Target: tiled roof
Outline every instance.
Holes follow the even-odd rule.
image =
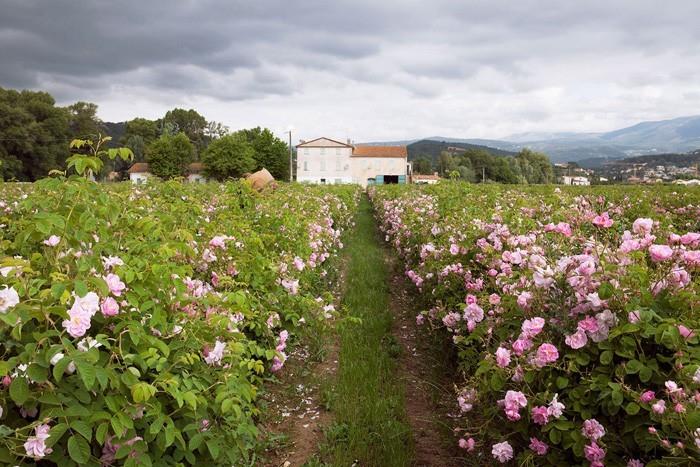
[[[147,163],[142,162],[138,162],[136,163],[135,163],[129,168],[128,173],[144,173],[149,172],[149,164]]]
[[[388,158],[407,158],[407,146],[354,146],[352,157],[365,157]]]
[[[420,174],[415,174],[412,176],[414,180],[438,180],[441,178],[437,175],[433,174],[428,175]]]
[[[144,162],[136,162],[129,168],[128,173],[146,173],[150,172],[149,164]],[[188,167],[188,174],[198,174],[202,172],[204,168],[204,164],[200,162],[191,163]]]
[[[325,137],[322,137],[311,140],[302,142],[296,146],[297,148],[302,147],[352,147],[351,145]]]

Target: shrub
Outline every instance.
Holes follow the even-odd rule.
[[[60,465],[175,465],[247,464],[258,435],[256,397],[262,380],[283,367],[287,342],[299,328],[325,325],[320,283],[329,257],[340,247],[340,232],[349,222],[356,200],[353,188],[339,187],[327,193],[313,187],[285,186],[263,197],[240,183],[197,185],[174,182],[138,187],[123,183],[106,187],[76,178],[44,180],[34,185],[0,185],[0,269],[0,381],[0,463],[11,465],[42,459]]]

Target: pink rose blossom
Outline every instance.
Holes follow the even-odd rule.
[[[492,453],[493,457],[501,463],[505,463],[513,458],[513,450],[510,444],[506,441],[492,445]]]
[[[220,341],[217,339],[213,350],[210,350],[207,348],[204,349],[204,358],[205,362],[211,366],[220,366],[223,358],[223,355],[226,345],[225,343]]]
[[[587,460],[591,463],[591,467],[604,467],[602,462],[606,454],[604,450],[600,447],[594,441],[589,445],[584,446],[584,454]]]
[[[665,401],[663,400],[659,400],[654,404],[652,406],[652,411],[656,414],[660,415],[664,413],[666,408],[665,407]]]
[[[470,452],[474,451],[475,447],[475,443],[474,439],[470,437],[471,438],[465,439],[461,438],[458,443],[460,448],[464,449],[468,452]]]
[[[566,344],[573,349],[579,349],[583,347],[587,344],[587,337],[585,331],[579,330],[572,335],[566,336],[565,341]]]
[[[104,279],[111,293],[115,296],[119,297],[122,293],[126,287],[126,285],[120,279],[118,275],[111,273],[104,277]]]
[[[653,226],[653,220],[648,218],[639,218],[634,221],[632,229],[635,234],[642,235],[650,234]]]
[[[649,251],[652,261],[656,262],[660,262],[665,261],[669,259],[673,256],[673,249],[667,245],[655,245],[657,244],[649,246]]]
[[[524,320],[521,327],[524,337],[532,338],[539,334],[542,330],[545,324],[545,320],[540,317],[536,317]]]
[[[510,364],[511,360],[511,355],[510,351],[500,346],[495,353],[497,365],[502,368],[506,367]]]
[[[564,404],[558,401],[558,394],[555,394],[547,409],[548,411],[548,415],[552,417],[557,419],[561,417],[565,408]]]
[[[605,435],[605,430],[603,426],[595,419],[589,419],[584,421],[583,426],[581,431],[584,436],[590,440],[595,441],[599,439]]]
[[[44,244],[48,246],[53,247],[57,246],[60,242],[61,238],[55,235],[51,235],[48,239],[43,241]]]
[[[680,324],[678,327],[679,332],[684,339],[690,339],[695,336],[695,333],[684,325]]]
[[[548,451],[548,445],[535,437],[530,437],[530,443],[529,448],[538,455],[546,455]]]
[[[533,422],[539,425],[546,425],[549,420],[549,411],[547,407],[543,406],[537,406],[532,408],[531,413],[532,418]]]
[[[107,298],[103,300],[101,306],[100,304],[100,309],[104,317],[116,316],[119,312],[119,305],[115,299],[111,297],[107,297]]]
[[[609,218],[609,216],[607,212],[603,212],[601,215],[595,216],[592,222],[596,227],[603,228],[609,228],[614,224],[613,220]]]
[[[29,437],[24,444],[26,455],[34,459],[40,459],[52,453],[52,449],[46,446],[45,442],[49,437],[50,426],[47,424],[43,424],[35,427],[35,436]]]
[[[650,402],[655,399],[655,392],[650,390],[649,390],[642,393],[639,398],[641,402],[646,403]]]
[[[553,345],[549,343],[542,343],[538,348],[536,353],[535,364],[541,368],[549,363],[553,363],[559,358],[559,354],[557,348]]]

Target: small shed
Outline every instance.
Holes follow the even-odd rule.
[[[142,162],[137,162],[132,165],[128,170],[129,176],[130,181],[134,184],[142,184],[147,182],[152,175],[149,170],[149,164]]]

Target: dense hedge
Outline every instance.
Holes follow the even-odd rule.
[[[42,459],[60,465],[114,465],[235,464],[247,459],[258,435],[255,424],[257,391],[264,378],[284,365],[286,341],[298,329],[322,324],[329,308],[328,296],[322,294],[328,260],[341,247],[340,234],[350,224],[359,192],[351,187],[321,188],[283,185],[275,191],[258,194],[243,183],[191,185],[174,182],[135,187],[128,184],[105,186],[73,178],[44,180],[33,185],[0,184],[0,460],[10,465]]]
[[[698,465],[700,458],[700,348],[698,344],[700,296],[700,191],[694,189],[613,187],[568,189],[551,187],[510,188],[445,182],[432,187],[377,187],[370,193],[386,238],[405,261],[406,273],[430,307],[416,319],[453,340],[459,361],[457,400],[459,444],[480,465],[502,462],[523,465]]]

